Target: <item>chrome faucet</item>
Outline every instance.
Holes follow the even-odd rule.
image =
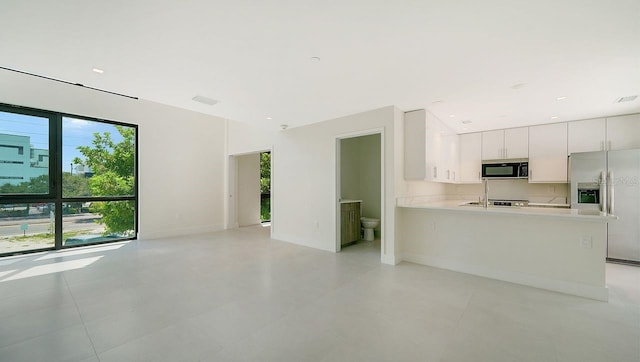
[[[485,179],[484,186],[484,195],[483,206],[484,208],[488,208],[489,203],[488,194],[489,192],[488,179]]]

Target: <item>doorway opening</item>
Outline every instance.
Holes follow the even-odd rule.
[[[272,149],[254,151],[247,153],[230,155],[228,159],[228,191],[226,206],[226,228],[234,228],[260,225],[272,232],[272,181]]]
[[[271,222],[271,151],[260,152],[260,220],[262,224],[269,223]]]
[[[337,215],[336,220],[336,251],[344,250],[350,252],[365,252],[377,255],[382,259],[382,252],[384,245],[384,160],[383,149],[384,135],[383,130],[378,129],[336,137],[336,197],[337,201],[336,208]]]

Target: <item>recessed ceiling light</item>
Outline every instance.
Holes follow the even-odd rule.
[[[288,125],[286,124],[281,124],[280,127],[282,130],[286,130],[288,127]]]
[[[463,120],[462,123],[465,124],[469,124],[473,122],[470,120]]]
[[[192,100],[205,104],[210,105],[214,105],[218,103],[219,102],[215,100],[210,98],[198,95],[198,96],[193,97]]]
[[[638,96],[636,95],[632,95],[634,96],[628,96],[619,98],[616,102],[618,103],[627,102],[635,100]]]
[[[103,74],[104,72],[104,70],[97,68],[93,68],[92,71],[99,74]]]
[[[450,118],[454,118],[456,116],[454,114],[450,114],[449,116]]]
[[[437,101],[433,101],[432,104],[436,104],[443,103],[445,102],[442,100],[435,100]]]
[[[553,120],[558,119],[558,116],[551,116],[550,118]]]
[[[563,100],[564,100],[568,97],[564,96],[559,96],[561,97],[557,97],[556,100],[560,101]]]
[[[524,83],[518,83],[511,86],[511,88],[515,90],[521,89],[521,88],[525,87],[526,84]]]
[[[274,118],[270,117],[266,117],[267,120],[271,120]]]
[[[321,60],[321,58],[316,56],[314,56],[310,58],[312,61],[316,62]]]

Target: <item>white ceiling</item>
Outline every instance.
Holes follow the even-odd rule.
[[[461,133],[466,132],[640,112],[640,97],[631,103],[615,103],[622,96],[640,95],[640,0],[435,1],[427,0],[257,1],[238,0],[230,1],[192,0],[29,1],[3,0],[0,13],[0,66],[48,76],[217,116],[275,128],[284,123],[293,127],[390,105],[406,110],[426,108]],[[191,100],[196,94],[220,101],[211,107]],[[92,72],[92,68],[104,69],[103,75]]]

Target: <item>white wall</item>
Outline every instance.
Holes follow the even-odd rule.
[[[392,264],[399,261],[394,252],[395,228],[395,197],[400,196],[423,196],[443,199],[447,188],[443,184],[417,181],[407,182],[403,179],[404,161],[404,136],[403,132],[404,112],[393,106],[387,107],[297,128],[291,128],[283,131],[278,128],[253,128],[241,122],[229,121],[227,134],[228,154],[240,154],[272,148],[272,237],[324,250],[335,251],[336,247],[336,154],[336,138],[354,136],[366,131],[383,130],[384,178],[384,204],[381,208],[383,239],[383,262]]]
[[[123,122],[139,125],[139,177],[140,185],[139,236],[144,239],[206,232],[223,229],[224,215],[224,171],[225,123],[223,119],[167,106],[144,100],[133,100],[80,87],[41,79],[0,69],[0,102],[11,104]]]
[[[237,186],[236,190],[237,208],[237,218],[239,226],[255,225],[260,223],[260,153],[255,153],[236,157],[237,165]]]
[[[385,243],[383,253],[384,262],[395,263],[393,247],[395,217],[394,138],[395,107],[390,106],[383,108],[297,128],[267,130],[251,128],[240,122],[228,121],[228,154],[248,152],[272,147],[272,236],[278,239],[329,251],[336,251],[336,224],[337,206],[336,183],[336,137],[369,130],[380,129],[384,130],[385,180],[384,235]]]

